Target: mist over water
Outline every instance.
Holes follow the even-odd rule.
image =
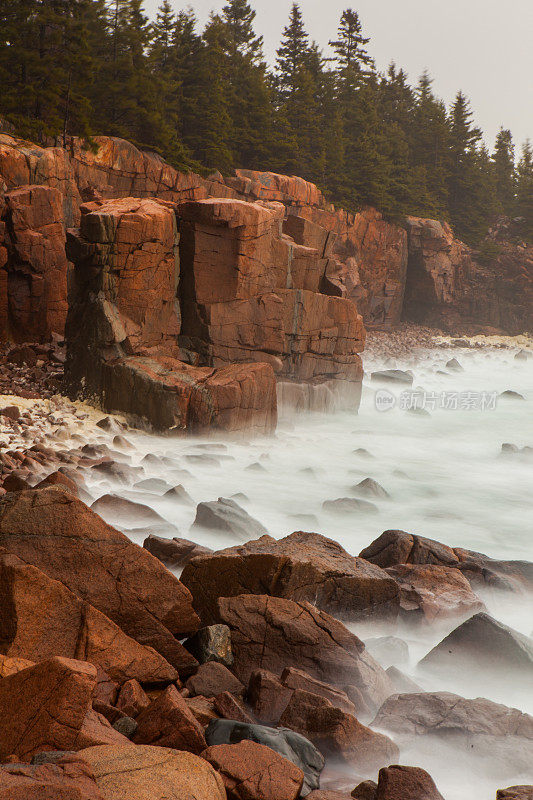
[[[533,447],[533,361],[514,361],[515,350],[491,348],[469,349],[449,348],[423,352],[393,366],[414,371],[413,387],[391,384],[385,387],[370,381],[370,372],[390,365],[376,358],[365,357],[366,376],[360,412],[340,411],[333,413],[283,413],[275,437],[246,440],[166,437],[131,431],[124,434],[135,449],[127,452],[133,465],[142,464],[145,474],[138,479],[159,478],[171,486],[182,484],[195,502],[187,506],[156,494],[104,480],[91,469],[83,476],[93,500],[110,491],[149,506],[180,531],[167,533],[189,538],[216,550],[242,542],[210,531],[191,530],[197,503],[242,493],[236,500],[277,539],[296,530],[316,531],[340,542],[354,556],[387,529],[400,529],[458,547],[476,550],[495,558],[533,560],[533,454],[501,454],[502,442]],[[528,774],[517,774],[511,762],[477,757],[465,747],[419,737],[413,746],[401,747],[400,763],[424,767],[430,772],[446,800],[493,800],[497,789],[513,784],[533,783],[533,764]],[[425,690],[449,690],[467,697],[483,696],[533,714],[533,686],[519,686],[505,674],[491,680],[459,670],[439,678],[416,669],[417,662],[459,622],[454,618],[438,625],[396,626],[387,630],[373,624],[349,626],[363,639],[394,633],[409,644],[409,662],[398,666]],[[434,396],[429,397],[429,416],[409,413],[399,407],[401,392],[411,389],[437,393],[466,392],[494,394],[512,390],[526,399],[498,399],[496,407],[484,411],[433,407]],[[533,632],[533,597],[487,590],[480,596],[492,616],[528,636]],[[387,499],[364,497],[377,506],[377,513],[327,514],[322,507],[323,501],[356,496],[352,487],[368,476],[381,484],[391,496]],[[396,408],[386,412],[376,410],[375,393],[381,387],[395,394]],[[444,369],[447,361],[455,356],[465,371],[452,373]],[[133,521],[116,527],[145,528],[146,523]],[[129,533],[140,545],[148,533]],[[142,461],[148,452],[165,460]],[[369,454],[353,452],[362,448]]]

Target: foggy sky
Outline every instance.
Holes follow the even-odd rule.
[[[533,138],[533,0],[381,0],[299,0],[308,32],[324,47],[334,35],[342,10],[350,6],[359,12],[365,35],[371,37],[369,49],[379,69],[384,69],[392,59],[407,71],[411,82],[415,82],[425,68],[434,78],[434,91],[449,104],[459,88],[470,98],[477,124],[483,128],[487,143],[491,148],[500,125],[510,128],[518,146],[527,138]],[[257,13],[256,30],[264,36],[266,56],[272,62],[293,0],[250,0]],[[171,0],[176,10],[191,4],[202,24],[206,20],[211,9],[220,10],[226,0]],[[154,13],[161,0],[144,0],[147,11]]]

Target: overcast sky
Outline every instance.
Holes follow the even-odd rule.
[[[365,34],[371,37],[369,49],[379,69],[384,69],[392,59],[407,71],[413,83],[425,68],[433,75],[435,91],[449,104],[459,88],[470,98],[477,122],[483,129],[490,147],[500,126],[510,127],[518,144],[533,136],[533,0],[385,0],[299,0],[309,34],[323,46],[333,37],[342,11],[350,6],[359,12]],[[250,0],[257,12],[256,30],[264,36],[267,58],[273,60],[293,0]],[[195,10],[200,21],[205,22],[211,10],[220,10],[226,0],[171,0],[177,10],[189,5]],[[159,0],[145,0],[147,10],[153,14],[159,4]]]

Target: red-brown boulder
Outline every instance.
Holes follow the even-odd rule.
[[[371,707],[379,706],[392,692],[392,685],[385,672],[366,651],[363,643],[339,621],[308,603],[261,595],[243,595],[232,598],[221,598],[218,604],[220,621],[228,625],[232,633],[232,648],[235,660],[233,667],[235,674],[246,684],[255,669],[265,669],[279,675],[287,666],[303,669],[316,679],[338,686],[356,684]]]
[[[156,745],[199,754],[205,749],[206,745],[202,727],[196,719],[183,698],[174,686],[170,686],[136,717],[138,727],[133,739],[136,744]]]
[[[303,735],[315,744],[324,755],[343,760],[363,771],[371,771],[398,758],[399,750],[391,739],[364,726],[353,716],[332,705],[326,698],[299,689],[294,691],[288,704],[279,721],[279,726],[289,728]]]
[[[50,579],[44,572],[9,553],[0,553],[0,604],[4,610],[3,635],[0,650],[6,656],[28,659],[35,662],[58,656],[90,662],[104,670],[112,679],[122,682],[131,678],[153,683],[170,682],[177,679],[177,672],[164,658],[151,648],[143,646],[127,635],[114,623],[90,604],[81,600],[60,582]]]
[[[126,738],[113,729],[105,719],[92,710],[91,705],[96,685],[96,668],[88,663],[55,657],[0,680],[0,715],[2,722],[0,733],[0,759],[5,760],[8,756],[15,755],[22,760],[29,760],[35,753],[46,750],[59,750],[72,751],[99,744],[119,744],[127,742]]]
[[[206,624],[212,622],[216,614],[218,598],[254,593],[283,597],[296,601],[309,601],[318,608],[333,614],[338,618],[351,620],[379,616],[393,619],[397,615],[399,607],[399,591],[396,581],[383,570],[362,559],[351,556],[337,542],[315,533],[296,532],[279,540],[266,535],[242,545],[196,557],[185,567],[181,579],[193,595],[195,607]]]
[[[106,800],[154,800],[161,798],[168,800],[183,800],[190,798],[197,800],[226,800],[226,793],[222,779],[206,761],[190,753],[166,748],[127,744],[123,746],[111,746],[91,747],[82,751],[79,755],[91,766],[98,785]]]
[[[293,693],[292,689],[285,687],[274,674],[265,669],[257,669],[251,673],[248,686],[246,698],[253,710],[256,717],[262,724],[276,726],[288,703]]]
[[[130,717],[135,718],[150,705],[150,700],[138,681],[134,679],[126,681],[121,687],[116,702],[116,707],[125,714]]]
[[[505,767],[520,773],[529,769],[533,758],[533,717],[520,711],[483,698],[467,699],[448,692],[395,695],[389,697],[380,709],[371,727],[395,735],[400,744],[411,741],[419,737],[427,737],[427,741],[437,743],[445,741],[463,750],[468,749],[472,756],[484,761],[490,759],[489,769]]]
[[[376,800],[422,800],[444,800],[430,775],[422,768],[394,765],[380,770],[376,795]]]
[[[226,691],[241,697],[244,693],[244,686],[241,681],[232,674],[229,669],[219,662],[210,661],[200,665],[195,674],[188,679],[185,685],[192,695],[202,695],[208,697],[212,697]]]
[[[52,764],[33,765],[27,764],[0,764],[0,800],[105,800],[97,785],[91,767],[77,757],[66,756]]]
[[[266,746],[250,741],[242,741],[236,744],[226,744],[209,747],[202,753],[202,757],[212,765],[222,777],[230,800],[298,800],[304,777],[302,770]]]
[[[481,553],[460,548],[453,548],[436,541],[398,530],[387,530],[360,553],[360,557],[384,568],[405,564],[422,565],[434,565],[459,569],[474,586],[487,584],[495,588],[512,589],[531,589],[533,585],[533,563],[523,561],[504,561],[493,559]]]
[[[151,555],[105,523],[81,501],[59,486],[7,495],[0,499],[0,545],[26,562],[35,565],[50,577],[63,583],[81,599],[94,606],[140,643],[151,646],[179,670],[190,671],[197,662],[174,637],[194,633],[198,627],[198,620],[193,610],[189,591]]]
[[[281,676],[281,681],[284,686],[294,690],[298,689],[318,695],[327,699],[334,706],[355,717],[359,716],[357,709],[344,691],[327,683],[320,681],[303,671],[293,667],[288,667],[283,672]]]
[[[533,785],[510,786],[506,789],[498,790],[496,800],[533,800]]]
[[[235,720],[245,723],[253,724],[254,721],[241,703],[237,700],[235,696],[226,691],[214,697],[214,707],[218,715],[224,719]]]
[[[486,607],[473,591],[468,580],[458,569],[436,565],[400,564],[385,570],[400,586],[400,603],[402,611],[408,616],[414,614],[430,622],[449,617],[467,617],[482,610]]]

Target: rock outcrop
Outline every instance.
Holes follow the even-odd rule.
[[[279,235],[269,255],[269,276],[279,279],[275,289],[318,293],[353,301],[369,327],[390,327],[404,319],[448,326],[493,326],[515,333],[531,328],[533,249],[520,240],[511,223],[500,221],[486,239],[492,255],[488,258],[456,239],[447,223],[410,217],[404,227],[388,222],[374,209],[368,208],[352,214],[329,204],[315,185],[297,177],[242,170],[225,179],[219,172],[206,178],[178,172],[154,153],[143,152],[127,141],[110,137],[96,137],[92,149],[79,139],[69,140],[68,149],[39,146],[0,132],[0,190],[8,191],[35,185],[60,193],[63,208],[62,221],[64,228],[80,225],[80,206],[85,199],[156,198],[173,203],[194,202],[185,215],[193,214],[194,247],[209,248],[196,204],[216,198],[215,204],[241,202],[262,208],[264,214],[279,215]],[[250,293],[237,305],[221,310],[210,306],[238,302],[225,297],[234,280],[224,280],[231,247],[239,238],[234,225],[232,231],[218,229],[225,265],[213,283],[213,289],[225,286],[222,299],[206,297],[199,280],[198,303],[211,309],[215,316],[202,319],[202,332],[188,318],[184,337],[194,337],[216,359],[225,347],[269,354],[264,339],[248,335],[227,345],[219,325],[259,325],[275,316],[278,325],[311,301],[303,295],[296,306],[293,294],[280,297],[283,308],[256,309],[252,298],[269,292],[264,273],[258,283],[254,274],[241,276]],[[6,335],[7,289],[5,227],[0,222],[0,330]],[[246,243],[266,256],[268,236],[251,236]],[[323,300],[319,313],[328,315],[331,324],[339,324],[340,305],[326,307]],[[319,312],[314,308],[302,335],[316,339],[311,316]],[[286,371],[293,361],[291,351],[281,350]],[[253,266],[243,253],[235,257],[250,270]],[[314,362],[314,375],[321,374],[324,367]],[[37,285],[31,301],[37,303]],[[199,261],[192,270],[198,277]],[[191,237],[187,230],[183,246]],[[47,314],[45,300],[39,301]]]
[[[47,338],[53,333],[63,335],[68,308],[67,293],[68,264],[65,252],[65,236],[62,197],[59,190],[50,186],[28,185],[8,191],[0,201],[0,338],[22,341],[34,341]]]
[[[405,295],[404,317],[409,320],[443,327],[451,330],[467,326],[482,333],[483,327],[502,329],[512,335],[533,330],[533,247],[521,241],[506,223],[500,223],[489,234],[484,243],[491,255],[483,256],[457,239],[448,223],[435,220],[409,217],[407,223],[409,242],[409,257]]]
[[[354,304],[344,298],[328,296],[319,292],[326,265],[325,260],[317,249],[300,245],[280,231],[286,210],[278,203],[263,204],[224,199],[210,199],[181,205],[178,211],[181,235],[180,248],[182,276],[180,291],[183,318],[181,341],[183,346],[201,354],[202,359],[215,366],[238,361],[256,361],[271,363],[278,376],[300,381],[348,380],[359,384],[363,373],[359,354],[364,345],[364,329]]]
[[[230,431],[250,429],[263,433],[272,431],[276,422],[275,381],[271,366],[264,364],[229,364],[220,369],[192,366],[183,362],[177,340],[181,325],[177,289],[180,276],[177,223],[174,208],[164,201],[128,199],[84,205],[80,228],[69,232],[68,252],[75,265],[75,286],[67,324],[67,354],[66,379],[72,393],[96,398],[105,410],[125,412],[149,422],[157,430],[172,428],[196,431],[219,429]]]

